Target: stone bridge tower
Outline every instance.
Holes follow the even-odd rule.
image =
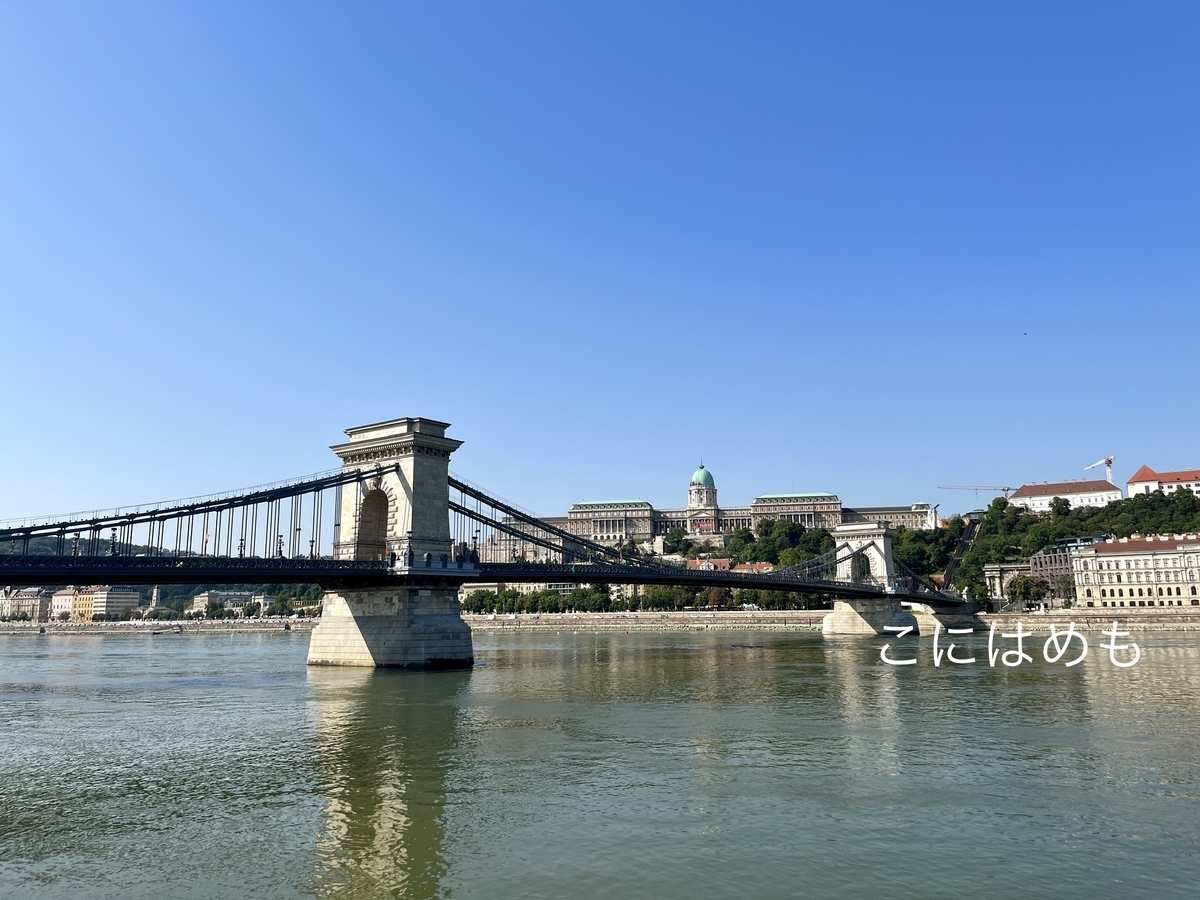
[[[893,530],[880,523],[855,523],[835,527],[833,534],[835,545],[835,554],[838,561],[837,580],[876,585],[886,587],[894,583],[895,571],[892,550]]]
[[[883,588],[886,593],[877,597],[835,601],[833,612],[825,617],[822,628],[824,634],[895,634],[901,629],[911,627],[913,636],[919,632],[915,615],[902,607],[899,600],[891,594],[895,584],[895,571],[892,553],[892,530],[880,523],[855,523],[836,526],[832,531],[838,563],[836,580]]]
[[[472,634],[460,614],[456,589],[470,575],[458,564],[451,570],[452,538],[449,527],[448,469],[450,456],[462,443],[444,435],[449,424],[425,418],[402,418],[346,430],[350,441],[332,447],[346,470],[362,473],[359,482],[343,487],[335,555],[341,559],[380,561],[394,572],[396,585],[384,588],[329,591],[324,595],[321,619],[311,636],[308,659],[310,665],[423,668],[454,668],[473,664]]]
[[[344,471],[360,471],[363,477],[357,486],[343,489],[339,533],[335,551],[337,558],[366,560],[383,559],[394,553],[401,564],[422,565],[427,556],[436,564],[451,551],[452,540],[449,528],[447,481],[450,455],[463,443],[445,436],[449,424],[425,418],[403,418],[347,429],[348,442],[331,447],[342,461]]]

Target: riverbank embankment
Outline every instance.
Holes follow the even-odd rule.
[[[722,631],[729,632],[799,632],[820,633],[828,610],[724,611],[700,611],[542,614],[530,613],[484,615],[466,614],[462,617],[474,632],[589,632],[630,633]],[[1101,614],[1092,609],[1045,612],[981,614],[973,622],[976,628],[988,629],[994,621],[998,631],[1015,631],[1018,619],[1030,633],[1049,633],[1051,626],[1062,631],[1074,623],[1076,631],[1098,633],[1111,628],[1115,619],[1123,630],[1143,632],[1200,632],[1200,612],[1149,612],[1117,609]],[[192,634],[213,634],[311,632],[320,620],[315,618],[304,619],[144,621],[89,623],[0,623],[0,635],[69,635],[73,634],[132,635],[181,633]],[[927,612],[916,613],[920,634],[933,634],[938,619]],[[943,627],[958,627],[964,622],[944,620]]]
[[[549,632],[578,631],[611,632],[749,631],[821,632],[823,620],[829,610],[783,610],[779,611],[689,611],[665,612],[463,615],[472,631]],[[999,631],[1014,631],[1019,620],[1027,632],[1049,633],[1051,626],[1064,631],[1074,622],[1076,631],[1098,633],[1118,622],[1122,630],[1191,632],[1200,630],[1200,612],[1152,612],[1116,609],[1103,614],[1090,609],[1044,612],[981,614],[974,619],[974,627],[987,629],[994,621]],[[936,628],[937,616],[919,611],[916,615],[921,634],[932,634]],[[945,620],[942,627],[958,627],[963,624],[956,616],[955,621]]]
[[[163,620],[80,623],[64,622],[43,623],[21,622],[0,623],[0,635],[70,635],[74,634],[105,635],[135,635],[180,633],[191,634],[220,634],[310,632],[319,620],[315,618],[289,619],[269,618],[265,619]]]
[[[1189,632],[1200,631],[1200,609],[1190,613],[1181,608],[1179,612],[1130,610],[1117,608],[1102,611],[1090,608],[1073,610],[1056,610],[1044,613],[1010,613],[982,614],[977,617],[987,628],[994,621],[998,630],[1015,631],[1017,620],[1022,623],[1025,629],[1037,633],[1049,633],[1052,626],[1061,631],[1074,623],[1076,631],[1098,633],[1111,628],[1114,621],[1118,622],[1121,630],[1135,630],[1141,632]]]
[[[658,612],[530,614],[463,615],[464,619],[473,631],[514,631],[537,632],[590,631],[604,632],[727,631],[783,631],[820,632],[823,618],[828,614],[827,610],[783,610],[779,611],[694,611]]]

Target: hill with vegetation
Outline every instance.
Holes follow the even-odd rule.
[[[1049,514],[1032,514],[998,497],[987,509],[971,547],[964,557],[954,576],[954,585],[960,589],[969,588],[974,596],[986,596],[982,568],[989,563],[1023,560],[1059,540],[1103,536],[1128,537],[1135,534],[1188,533],[1200,532],[1200,501],[1190,490],[1182,489],[1167,495],[1160,491],[1112,502],[1100,508],[1071,508],[1067,500],[1057,497]]]

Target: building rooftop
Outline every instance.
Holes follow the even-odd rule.
[[[1200,480],[1200,469],[1182,470],[1158,473],[1146,465],[1142,465],[1128,481],[1127,484],[1156,481],[1166,483],[1175,483]]]
[[[1027,497],[1044,496],[1067,497],[1074,494],[1092,493],[1110,491],[1120,492],[1119,488],[1105,480],[1078,480],[1062,482],[1023,485],[1010,495],[1010,499]]]
[[[853,507],[853,510],[858,512],[869,511],[905,512],[920,511],[925,511],[933,508],[930,504],[922,502],[918,503],[896,506],[881,506],[873,507],[861,506]]]
[[[700,486],[714,488],[715,484],[713,477],[701,462],[698,468],[693,474],[691,478],[690,484],[694,486]]]
[[[640,499],[618,499],[614,500],[592,501],[583,501],[573,504],[573,508],[577,507],[600,506],[617,506],[622,505],[627,506],[631,505],[650,506],[650,502]]]
[[[806,492],[802,493],[779,493],[758,495],[754,501],[765,500],[813,499],[836,499],[836,495],[826,492]]]
[[[1158,550],[1168,550],[1177,548],[1180,544],[1200,544],[1200,534],[1159,534],[1157,535],[1139,535],[1096,543],[1092,547],[1098,553],[1152,552]]]

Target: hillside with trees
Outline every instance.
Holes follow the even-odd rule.
[[[1002,498],[995,499],[985,513],[974,541],[955,574],[954,585],[960,589],[969,588],[974,596],[986,595],[982,569],[986,564],[1026,559],[1038,551],[1062,539],[1105,536],[1126,537],[1136,534],[1200,532],[1200,502],[1190,490],[1182,489],[1165,496],[1161,491],[1116,501],[1099,508],[1072,508],[1066,499],[1056,498],[1049,515],[1032,514]]]

